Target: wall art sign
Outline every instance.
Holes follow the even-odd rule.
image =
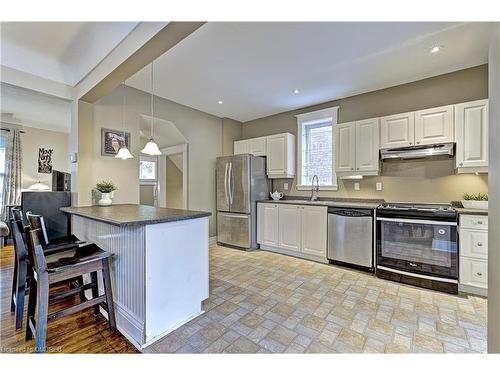
[[[109,129],[101,128],[101,155],[114,157],[118,152],[120,147],[125,144],[130,150],[130,133],[126,132]]]
[[[39,148],[38,157],[38,173],[42,173],[51,174],[52,172],[52,157],[54,150],[52,149]]]

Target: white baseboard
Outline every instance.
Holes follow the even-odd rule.
[[[213,245],[216,244],[217,240],[217,237],[215,236],[211,236],[213,237],[209,237],[209,245]]]
[[[483,288],[476,287],[462,284],[459,284],[459,288],[458,286],[459,291],[464,293],[482,296],[485,297],[487,297],[488,291],[487,289]]]
[[[328,259],[303,253],[300,253],[280,248],[273,247],[264,245],[260,245],[260,249],[277,253],[290,256],[299,258],[313,261],[326,264],[330,264],[329,263]]]

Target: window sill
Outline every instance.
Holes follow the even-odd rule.
[[[319,191],[337,191],[338,189],[338,185],[330,185],[326,186],[319,186]],[[306,190],[310,191],[312,188],[312,186],[308,185],[297,185],[296,188],[298,190]]]

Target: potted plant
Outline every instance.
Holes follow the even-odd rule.
[[[116,187],[111,181],[102,181],[98,183],[97,183],[95,187],[95,189],[101,193],[101,199],[99,199],[98,204],[101,206],[110,206],[112,203],[112,192],[118,189]]]
[[[464,208],[487,209],[488,209],[488,194],[482,193],[476,193],[468,194],[470,193],[465,193],[461,202]]]

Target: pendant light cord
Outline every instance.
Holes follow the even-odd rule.
[[[124,146],[126,147],[125,130],[125,116],[126,98],[126,88],[124,82],[123,85],[123,99],[122,118],[122,134],[124,142]]]
[[[151,66],[151,131],[150,138],[153,139],[154,118],[154,69],[154,61],[152,61]]]

